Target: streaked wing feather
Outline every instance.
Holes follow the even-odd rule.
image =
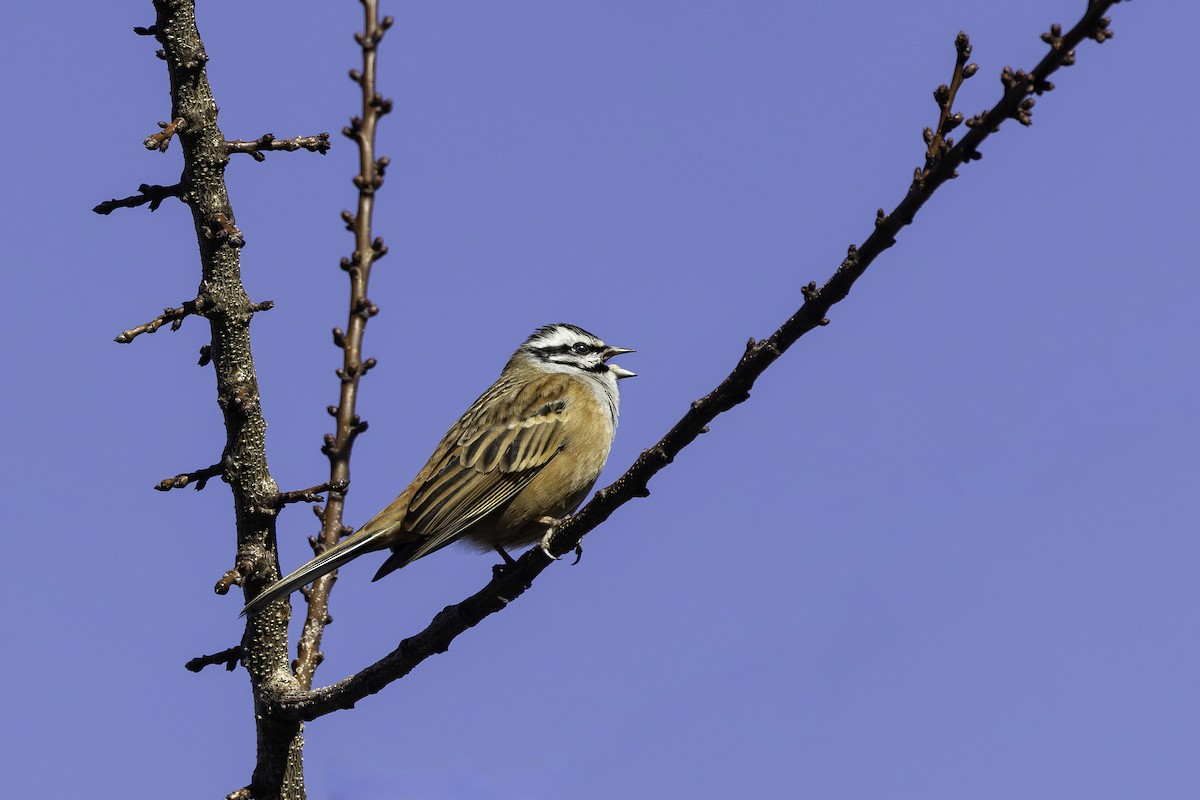
[[[503,480],[492,483],[490,492],[476,499],[472,506],[476,512],[462,517],[443,527],[439,527],[436,519],[431,523],[432,527],[422,529],[437,531],[431,534],[422,533],[423,541],[408,560],[415,560],[456,541],[467,528],[514,496],[537,474],[537,470],[531,470],[522,475],[511,475],[517,480]]]
[[[415,494],[403,523],[406,529],[426,539],[412,556],[414,560],[454,541],[471,525],[505,504],[530,482],[558,453],[565,442],[565,421],[568,410],[566,382],[561,375],[550,375],[520,386],[501,387],[500,394],[487,404],[487,410],[464,422],[466,429]]]

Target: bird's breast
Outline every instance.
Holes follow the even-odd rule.
[[[546,517],[559,518],[572,513],[586,497],[598,479],[609,454],[615,430],[608,410],[588,398],[582,402],[572,403],[566,423],[568,427],[562,449],[525,488],[520,491],[500,514],[490,531],[471,536],[478,544],[487,547],[497,544],[503,547],[519,547],[534,543],[544,535],[545,527],[541,520]]]

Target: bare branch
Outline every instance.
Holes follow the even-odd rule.
[[[957,57],[950,85],[942,84],[934,91],[934,97],[939,107],[940,114],[936,129],[925,128],[924,134],[927,145],[926,163],[924,171],[916,178],[921,180],[954,143],[947,135],[964,121],[962,114],[953,111],[953,104],[962,82],[976,74],[978,69],[977,65],[967,63],[972,49],[966,33],[960,31],[955,41]]]
[[[180,474],[160,481],[154,488],[159,491],[169,491],[173,489],[183,488],[196,481],[195,489],[198,491],[203,489],[209,479],[223,474],[224,468],[220,462],[193,472]]]
[[[238,645],[214,654],[197,657],[186,662],[185,668],[190,671],[198,673],[206,667],[212,665],[224,665],[227,671],[233,671],[236,667],[243,654],[242,646]]]
[[[180,308],[166,308],[163,313],[149,322],[123,332],[114,338],[115,342],[123,344],[131,343],[138,336],[142,334],[152,334],[168,322],[172,331],[178,330],[181,326],[183,319],[190,315],[197,314],[202,314],[202,302],[198,299],[183,302]]]
[[[295,151],[301,149],[324,154],[332,147],[327,131],[313,136],[303,137],[299,136],[289,139],[275,139],[273,133],[267,133],[255,140],[248,141],[240,140],[234,140],[226,142],[227,152],[231,154],[240,153],[249,155],[255,160],[261,162],[265,160],[265,151]]]
[[[802,289],[804,304],[765,341],[750,340],[736,367],[711,393],[694,402],[680,421],[654,446],[642,452],[631,467],[611,485],[603,489],[574,516],[554,524],[541,543],[511,565],[498,569],[484,589],[439,613],[423,631],[401,642],[395,650],[361,671],[333,685],[312,692],[290,687],[266,702],[271,713],[285,719],[310,720],[339,709],[354,707],[355,703],[405,675],[428,657],[446,651],[455,637],[519,597],[551,562],[578,547],[583,537],[629,500],[649,496],[648,481],[709,427],[710,423],[720,414],[747,400],[757,378],[804,334],[827,323],[826,314],[832,306],[846,297],[853,285],[878,255],[893,245],[897,234],[941,185],[955,175],[956,168],[978,154],[978,146],[1006,118],[1012,117],[1030,93],[1050,89],[1046,77],[1065,64],[1071,48],[1083,38],[1112,37],[1101,15],[1117,0],[1092,0],[1086,15],[1025,79],[1013,82],[986,116],[996,124],[975,126],[960,143],[943,154],[913,186],[891,214],[877,215],[874,230],[860,247],[850,245],[846,258],[822,288],[812,283]]]
[[[169,197],[180,197],[182,189],[180,184],[169,186],[142,184],[138,187],[139,194],[121,199],[115,199],[103,202],[94,207],[93,211],[98,214],[107,215],[119,208],[134,208],[142,205],[149,204],[149,210],[153,212],[160,206],[163,200]]]
[[[305,502],[310,503],[319,503],[324,501],[323,493],[331,491],[340,494],[345,492],[349,484],[347,480],[329,481],[306,489],[280,493],[277,502],[280,507],[290,504]]]
[[[375,157],[376,130],[380,118],[391,110],[391,103],[376,92],[376,47],[393,21],[391,17],[378,18],[378,0],[363,0],[364,31],[355,36],[362,50],[362,70],[351,70],[351,76],[361,88],[361,117],[354,117],[344,133],[357,143],[359,154],[359,172],[353,179],[359,191],[356,213],[342,212],[342,218],[356,241],[352,255],[340,261],[350,280],[349,312],[346,330],[334,328],[334,342],[342,351],[342,365],[336,370],[340,381],[338,406],[328,408],[335,419],[335,432],[325,436],[321,451],[329,458],[331,484],[349,484],[350,460],[355,440],[369,426],[356,412],[360,379],[377,364],[375,358],[363,358],[362,347],[366,324],[380,310],[367,296],[372,265],[388,251],[379,237],[372,238],[374,194],[382,185],[388,159]],[[307,613],[298,644],[294,671],[300,688],[310,688],[315,670],[324,658],[319,650],[325,626],[332,622],[328,610],[329,594],[336,579],[336,572],[318,579],[305,594]],[[343,524],[344,496],[335,491],[321,514],[322,528],[313,549],[323,553],[349,531]]]

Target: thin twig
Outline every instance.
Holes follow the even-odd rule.
[[[160,206],[164,199],[171,197],[180,197],[182,189],[180,184],[169,186],[142,184],[138,188],[139,194],[124,198],[105,201],[95,206],[93,210],[96,214],[107,215],[119,208],[134,208],[142,205],[149,204],[149,210],[153,212]]]
[[[173,489],[183,488],[194,482],[196,483],[195,489],[198,491],[203,489],[209,479],[223,474],[224,470],[223,464],[219,462],[208,467],[197,470],[193,472],[180,474],[170,478],[163,479],[154,488],[159,491],[169,491]]]
[[[190,315],[202,313],[200,300],[196,299],[183,302],[179,308],[166,308],[163,313],[149,322],[123,332],[114,338],[115,342],[125,344],[131,343],[138,336],[142,334],[152,334],[165,325],[169,323],[172,331],[178,330],[182,324],[183,319]]]
[[[159,126],[162,130],[148,137],[144,140],[143,145],[149,150],[157,150],[164,153],[168,148],[170,140],[177,132],[187,126],[184,118],[178,117],[170,122],[158,122]]]
[[[934,91],[934,97],[939,107],[939,117],[936,128],[925,128],[924,135],[928,146],[925,167],[917,176],[915,180],[922,180],[936,163],[954,144],[948,134],[964,121],[961,113],[954,112],[953,105],[963,81],[974,76],[978,69],[976,64],[968,63],[972,48],[966,33],[960,31],[955,41],[957,56],[950,85],[942,84]]]
[[[327,481],[321,484],[306,489],[280,493],[278,500],[279,507],[290,504],[306,502],[307,503],[319,503],[324,501],[323,493],[331,491],[339,494],[344,492],[348,486],[348,481]]]
[[[388,159],[374,156],[378,120],[391,109],[391,103],[376,92],[376,48],[393,21],[391,17],[378,18],[378,0],[362,0],[365,30],[355,36],[362,50],[362,70],[352,70],[350,76],[361,88],[361,117],[354,117],[343,133],[355,142],[359,151],[359,172],[353,179],[359,191],[356,214],[344,211],[341,216],[356,239],[353,254],[340,262],[350,279],[349,311],[346,331],[334,328],[334,342],[342,351],[342,366],[336,371],[340,381],[339,404],[329,409],[335,420],[335,433],[325,435],[322,451],[330,461],[330,483],[349,485],[352,448],[359,434],[367,429],[367,422],[359,418],[356,409],[360,379],[376,364],[375,359],[362,357],[362,346],[366,323],[379,311],[367,294],[372,265],[388,251],[380,238],[372,238],[372,223],[375,192],[382,186]],[[318,579],[305,594],[308,609],[298,643],[294,670],[298,684],[305,689],[310,688],[315,671],[323,659],[320,648],[325,627],[330,623],[329,595],[336,578],[336,571]],[[333,491],[321,517],[323,527],[313,546],[319,553],[333,546],[348,529],[343,524],[344,494]]]
[[[227,152],[231,154],[240,153],[249,155],[255,160],[261,162],[265,160],[265,151],[294,151],[303,149],[324,155],[331,148],[330,135],[325,132],[313,136],[303,137],[299,136],[289,139],[276,139],[273,133],[267,133],[255,140],[234,140],[226,142]]]
[[[224,665],[227,671],[233,671],[244,653],[240,644],[214,654],[197,657],[190,660],[184,665],[186,669],[193,672],[199,672],[209,665]]]
[[[995,124],[977,126],[933,166],[924,180],[915,182],[891,214],[877,217],[875,229],[860,247],[850,247],[846,258],[822,288],[811,283],[803,289],[804,304],[765,341],[750,341],[736,367],[711,393],[693,403],[687,413],[656,445],[642,452],[631,467],[614,483],[598,492],[576,515],[554,525],[541,544],[527,551],[516,563],[499,571],[481,591],[439,613],[423,631],[401,642],[395,650],[359,672],[328,687],[313,691],[288,689],[267,701],[269,713],[285,719],[308,720],[349,707],[405,675],[429,656],[446,651],[455,637],[518,598],[550,563],[578,546],[584,535],[606,520],[617,508],[632,499],[649,496],[648,481],[702,433],[718,415],[747,400],[757,378],[804,334],[827,323],[827,310],[847,296],[852,286],[877,256],[895,243],[895,236],[938,188],[955,174],[956,168],[977,155],[979,144],[1006,118],[1013,117],[1029,94],[1051,88],[1045,79],[1066,62],[1071,48],[1087,37],[1102,41],[1112,35],[1102,14],[1118,0],[1092,0],[1084,17],[1024,80],[1012,83],[986,117]]]

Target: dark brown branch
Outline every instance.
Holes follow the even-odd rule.
[[[164,325],[170,323],[170,329],[174,331],[179,329],[185,317],[195,314],[202,314],[202,302],[198,299],[183,302],[180,308],[166,308],[162,314],[149,322],[123,332],[114,338],[115,342],[125,344],[130,343],[138,336],[142,334],[152,334]]]
[[[181,118],[187,123],[175,131],[183,161],[181,187],[175,189],[190,209],[200,256],[201,276],[197,297],[204,298],[212,345],[201,356],[214,366],[218,403],[226,433],[221,473],[231,490],[237,534],[236,569],[227,574],[228,586],[240,582],[246,594],[255,595],[280,576],[275,546],[278,488],[268,468],[265,452],[265,423],[249,333],[254,308],[244,289],[240,268],[240,249],[246,241],[237,224],[224,177],[229,158],[226,139],[218,124],[217,105],[205,72],[208,57],[196,26],[194,0],[153,0],[157,16],[153,29],[169,74],[172,119]],[[249,675],[255,703],[257,761],[250,785],[256,798],[303,798],[304,790],[302,762],[303,738],[300,726],[283,721],[266,719],[261,712],[261,700],[279,681],[292,682],[288,655],[287,610],[280,608],[248,620],[241,660]]]
[[[138,189],[139,194],[121,199],[115,199],[103,202],[94,207],[93,211],[98,214],[107,215],[119,208],[134,208],[142,205],[149,204],[149,210],[153,212],[160,206],[164,199],[171,197],[180,197],[182,189],[180,184],[168,186],[141,184]]]
[[[391,109],[391,103],[376,92],[376,55],[378,43],[393,22],[391,17],[378,18],[378,0],[363,0],[364,32],[355,35],[362,52],[362,69],[350,73],[361,90],[361,117],[354,117],[344,133],[356,142],[359,153],[359,172],[353,179],[359,191],[356,214],[345,211],[341,215],[356,242],[352,255],[340,261],[350,280],[349,314],[345,332],[335,327],[333,340],[342,351],[342,365],[336,370],[340,383],[338,406],[330,408],[335,420],[335,433],[325,435],[322,451],[330,461],[330,484],[349,485],[352,448],[359,434],[367,430],[367,423],[359,418],[356,409],[360,380],[377,362],[372,358],[363,359],[362,346],[367,321],[379,311],[367,296],[372,265],[387,252],[381,239],[372,237],[374,194],[382,185],[388,159],[375,157],[376,132],[379,119]],[[319,578],[304,595],[308,607],[293,668],[299,688],[308,689],[323,658],[320,647],[326,625],[331,621],[328,609],[330,591],[336,579],[336,572]],[[333,546],[348,529],[343,525],[344,495],[334,491],[321,515],[322,527],[313,549],[321,551]]]
[[[933,93],[940,112],[936,128],[925,128],[924,135],[928,146],[925,168],[918,179],[923,176],[943,157],[953,144],[948,134],[964,121],[962,114],[953,111],[953,105],[963,81],[975,75],[978,69],[977,65],[967,63],[972,49],[967,34],[960,32],[955,41],[957,57],[950,85],[942,84]]]
[[[306,489],[280,493],[277,501],[279,508],[291,504],[304,502],[311,503],[319,503],[324,501],[323,493],[331,491],[340,494],[344,493],[348,486],[348,481],[327,481],[321,484]]]
[[[301,149],[324,154],[332,147],[327,131],[313,136],[303,137],[299,136],[289,139],[276,139],[273,133],[267,133],[255,140],[246,141],[242,140],[235,140],[226,142],[227,152],[231,154],[240,153],[249,155],[255,160],[260,162],[265,160],[265,151],[295,151]]]
[[[328,687],[308,692],[295,690],[280,695],[267,705],[268,713],[290,719],[310,720],[339,709],[352,708],[357,701],[382,689],[391,682],[403,677],[428,657],[446,651],[455,637],[518,598],[553,560],[541,547],[534,547],[512,565],[494,572],[492,580],[480,591],[458,604],[449,606],[438,613],[428,627],[416,635],[402,641],[396,649],[380,660],[354,675]]]
[[[203,489],[209,479],[223,474],[224,468],[220,462],[193,472],[181,474],[160,481],[154,488],[159,491],[169,491],[173,489],[183,488],[194,482],[196,483],[195,489],[198,491]]]
[[[177,117],[169,123],[167,122],[159,122],[160,132],[154,134],[146,138],[143,143],[147,150],[157,150],[164,153],[168,148],[170,140],[178,131],[185,127],[186,123],[184,119]]]
[[[1006,118],[1012,117],[1030,93],[1050,88],[1045,78],[1065,63],[1071,48],[1085,37],[1103,39],[1112,35],[1101,15],[1117,0],[1092,0],[1084,17],[1023,81],[1014,82],[986,116],[996,124],[978,126],[932,165],[922,180],[916,181],[891,214],[877,216],[875,228],[860,247],[850,246],[846,258],[822,288],[810,283],[802,292],[805,303],[765,341],[750,340],[736,367],[711,393],[693,403],[681,420],[654,446],[642,452],[634,463],[617,481],[602,490],[574,516],[555,524],[540,546],[532,548],[514,564],[499,571],[480,592],[440,612],[425,630],[401,642],[399,647],[362,671],[326,688],[313,691],[292,688],[267,700],[268,713],[285,719],[308,720],[349,707],[405,675],[429,656],[446,651],[455,637],[516,599],[552,561],[576,548],[584,536],[630,499],[649,496],[648,481],[709,427],[710,423],[720,414],[747,400],[757,378],[804,334],[827,323],[826,314],[832,306],[846,297],[855,282],[879,254],[895,244],[895,237],[941,184],[955,175],[956,168],[978,153],[978,145]]]
[[[197,657],[186,662],[185,668],[190,671],[198,673],[208,666],[215,665],[223,665],[227,671],[233,671],[242,657],[243,650],[240,644],[214,654]]]

